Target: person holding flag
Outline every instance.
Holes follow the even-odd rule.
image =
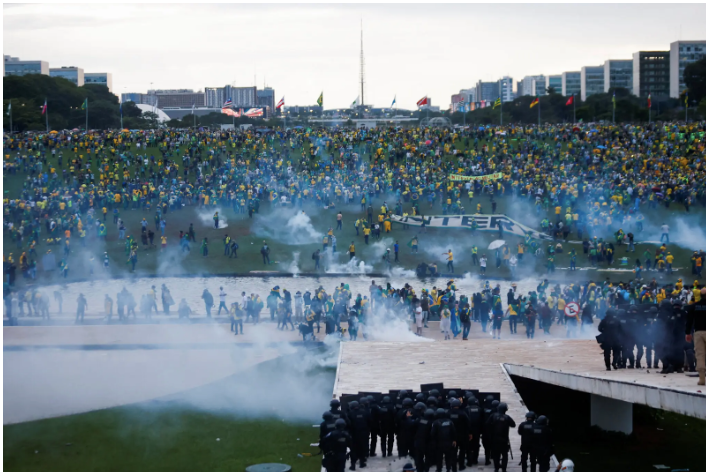
[[[88,131],[88,99],[86,98],[82,104],[81,109],[86,111],[86,123],[85,130]]]
[[[570,98],[567,100],[566,105],[567,106],[573,105],[573,123],[577,122],[576,121],[575,110],[576,110],[575,103],[575,98],[573,94],[572,94]]]

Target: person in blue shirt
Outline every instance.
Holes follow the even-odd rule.
[[[399,256],[398,258],[399,252],[399,245],[397,240],[394,245],[395,262],[399,262]]]

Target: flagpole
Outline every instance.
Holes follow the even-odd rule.
[[[688,91],[685,96],[685,121],[688,125]]]
[[[49,132],[48,115],[48,101],[46,97],[45,98],[45,104],[47,105],[45,111],[46,127],[47,133]]]
[[[576,104],[575,106],[576,100],[574,94],[572,94],[573,113],[573,122],[575,125],[576,121]]]
[[[123,114],[122,107],[122,103],[121,101],[120,108],[120,121],[121,125],[120,126],[121,130],[124,129],[123,126]]]
[[[13,130],[12,114],[11,101],[10,99],[10,114],[9,112],[10,118],[10,134],[12,134]]]
[[[88,130],[88,103],[86,98],[86,123],[85,127],[86,133]]]
[[[541,124],[541,102],[539,98],[539,96],[537,96],[538,114],[538,131]]]
[[[500,124],[502,127],[503,123],[503,102],[502,97],[501,95],[500,104],[501,108],[500,117]]]
[[[648,96],[648,124],[651,124],[651,97]]]

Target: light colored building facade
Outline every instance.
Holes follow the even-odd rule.
[[[498,82],[499,92],[501,98],[503,102],[509,102],[514,100],[513,83],[513,77],[506,76],[501,78]]]
[[[604,64],[604,85],[603,92],[607,93],[610,89],[619,88],[624,88],[630,90],[633,88],[633,60],[607,60]]]
[[[95,84],[102,85],[106,86],[112,94],[112,73],[84,73],[84,78],[85,84]]]
[[[49,65],[47,61],[35,60],[20,60],[19,58],[6,55],[4,55],[3,68],[3,76],[10,76],[14,75],[19,76],[33,74],[49,75]]]
[[[632,93],[639,97],[646,97],[651,94],[652,99],[667,98],[670,93],[670,51],[640,51],[633,54],[633,80]]]
[[[553,88],[555,93],[564,95],[563,94],[562,75],[558,74],[556,75],[552,75],[548,76],[548,81],[547,88]]]
[[[683,79],[685,67],[689,64],[697,61],[706,56],[706,41],[676,41],[670,44],[670,55],[669,59],[670,63],[669,73],[670,97],[675,98],[679,98],[680,94],[685,90],[686,86]]]
[[[228,97],[225,96],[225,88],[221,87],[207,87],[204,89],[205,101],[205,106],[208,108],[221,108],[225,102]]]
[[[81,68],[71,66],[73,67],[49,68],[49,75],[52,77],[59,77],[64,78],[70,81],[79,87],[84,85],[85,81],[84,76],[84,70]]]
[[[476,86],[476,101],[492,101],[496,100],[499,96],[499,82],[487,82],[479,81]]]
[[[176,89],[174,90],[149,90],[147,94],[142,96],[142,102],[160,108],[181,108],[204,107],[205,103],[205,96],[203,92],[195,92],[190,89]]]
[[[230,98],[236,108],[243,107],[257,107],[257,86],[241,87],[225,86],[225,99]]]
[[[581,100],[585,101],[587,97],[604,92],[604,72],[605,70],[603,66],[584,66],[581,70]]]
[[[577,97],[583,96],[581,94],[581,71],[568,71],[561,74],[562,80],[562,94],[565,96],[570,96],[574,95]]]

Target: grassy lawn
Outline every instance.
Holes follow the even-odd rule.
[[[309,238],[302,244],[294,244],[294,238],[284,226],[297,209],[273,209],[268,202],[262,202],[259,213],[250,220],[246,214],[237,214],[230,208],[221,208],[220,214],[228,220],[228,228],[214,229],[212,219],[215,208],[198,209],[192,206],[165,214],[168,251],[162,252],[159,247],[159,231],[155,237],[156,247],[147,249],[140,248],[137,267],[138,275],[222,274],[243,273],[254,271],[292,271],[295,251],[299,253],[298,270],[309,275],[315,273],[312,252],[323,247],[319,238]],[[314,230],[323,233],[336,225],[336,212],[343,211],[344,228],[334,232],[340,254],[334,262],[347,263],[347,246],[355,240],[357,258],[373,268],[373,272],[386,272],[386,267],[381,257],[386,247],[391,249],[396,239],[400,246],[400,261],[395,266],[412,270],[420,263],[436,262],[440,271],[445,272],[445,257],[441,254],[452,248],[455,256],[455,274],[467,272],[478,274],[479,268],[471,264],[471,246],[477,246],[480,254],[488,254],[488,277],[508,277],[512,275],[507,267],[496,268],[494,251],[487,251],[488,244],[497,238],[497,234],[455,229],[430,229],[421,235],[416,227],[405,229],[394,223],[392,232],[381,237],[386,244],[364,245],[363,235],[357,236],[352,222],[364,215],[359,204],[345,207],[327,210],[306,204],[304,210],[311,218]],[[92,264],[97,274],[102,274],[103,253],[107,252],[111,262],[110,277],[125,275],[129,269],[123,241],[118,241],[118,232],[109,213],[107,224],[108,236],[105,244],[90,238],[86,248],[80,247],[77,237],[73,242],[68,281],[96,277],[88,271]],[[539,221],[546,216],[553,221],[554,215],[536,214],[533,204],[498,195],[496,213],[503,213],[523,224],[539,229]],[[623,228],[626,232],[635,231],[637,241],[659,239],[658,227],[665,221],[673,225],[673,219],[687,215],[682,206],[673,205],[670,209],[662,207],[647,211],[645,225],[653,231],[637,233],[634,228]],[[654,275],[661,282],[683,278],[691,283],[690,257],[692,250],[703,249],[690,242],[682,246],[670,245],[669,249],[675,257],[674,267],[686,268],[672,275],[643,272],[643,278],[650,280]],[[548,278],[556,280],[602,280],[609,276],[613,280],[628,280],[633,278],[632,272],[584,270],[573,272],[559,270]],[[125,222],[128,233],[139,238],[140,220],[144,217],[154,231],[154,212],[120,209],[120,216]],[[642,254],[648,247],[653,254],[658,244],[638,244],[635,253],[626,253],[626,246],[616,248],[614,268],[632,268],[636,257],[644,261]],[[514,277],[543,276],[547,273],[545,258],[526,255]],[[569,267],[568,249],[574,248],[578,251],[577,267],[590,267],[580,245],[564,244],[564,254],[555,255],[556,268]],[[179,231],[187,231],[191,222],[196,230],[196,243],[192,245],[190,253],[182,253],[177,245]],[[467,215],[474,213],[479,202],[484,213],[491,213],[490,199],[485,195],[476,195],[472,203],[462,196]],[[19,194],[24,173],[13,177],[4,176],[5,195],[11,198]],[[222,240],[226,234],[236,239],[240,247],[237,259],[224,257]],[[4,256],[12,253],[16,262],[21,252],[10,240],[6,231],[3,249]],[[271,249],[271,265],[264,266],[259,251],[265,238]],[[420,199],[420,212],[425,215],[440,215],[442,211],[438,203],[432,208]],[[516,251],[521,238],[505,233],[504,238],[512,251]],[[407,244],[414,235],[419,235],[419,254],[412,254]],[[703,207],[693,207],[689,216],[694,222],[706,215]],[[203,257],[198,249],[204,236],[209,239],[209,256]],[[372,202],[376,219],[383,199],[377,199]],[[37,248],[40,256],[49,248],[42,240]],[[617,259],[628,256],[630,264],[621,267]],[[53,246],[58,262],[62,254],[62,246]],[[64,163],[70,160],[72,153],[64,149]],[[389,207],[394,208],[394,196],[386,198]],[[148,153],[158,155],[156,148],[147,148]],[[411,202],[403,206],[411,215]],[[568,240],[576,240],[576,233],[571,233]],[[23,283],[18,270],[18,286]],[[42,279],[58,281],[58,276]],[[672,238],[679,238],[673,227]],[[604,262],[599,268],[609,268]],[[614,242],[612,235],[606,239]]]
[[[316,453],[318,449],[310,447],[310,443],[318,442],[318,430],[310,426],[321,422],[318,414],[309,420],[285,421],[278,412],[277,408],[298,408],[287,404],[288,395],[281,395],[281,402],[270,415],[254,418],[255,414],[228,410],[187,408],[185,401],[193,405],[196,400],[218,396],[219,392],[237,390],[237,383],[249,385],[253,397],[263,396],[267,391],[276,392],[273,380],[283,374],[282,369],[292,368],[279,358],[256,366],[242,374],[162,400],[68,416],[3,426],[4,469],[18,472],[75,471],[189,471],[198,470],[221,471],[241,471],[253,464],[272,462],[285,463],[302,472],[319,472],[320,457],[297,457],[301,453]],[[334,369],[316,369],[303,375],[305,381],[316,381],[317,385],[329,384],[332,389]],[[327,407],[326,397],[330,392],[311,392],[312,411],[324,411]],[[256,373],[267,369],[272,375],[263,381]],[[233,394],[232,406],[243,399]],[[297,396],[290,393],[289,400],[298,403]]]

